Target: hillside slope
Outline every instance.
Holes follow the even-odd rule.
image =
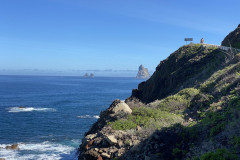
[[[96,160],[120,159],[125,160],[150,160],[161,159],[165,160],[180,159],[196,159],[206,160],[210,159],[217,160],[221,158],[224,159],[236,160],[240,158],[240,100],[240,53],[236,52],[229,56],[230,53],[217,48],[199,44],[192,44],[181,47],[158,65],[155,72],[149,80],[140,84],[137,90],[133,90],[133,95],[124,102],[116,99],[109,108],[101,113],[98,120],[86,134],[79,149],[79,159]]]

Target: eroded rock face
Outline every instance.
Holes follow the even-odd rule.
[[[222,42],[221,45],[223,46],[227,46],[229,47],[230,45],[230,43],[233,48],[237,48],[240,49],[240,23],[237,28],[226,36]]]
[[[150,78],[150,75],[147,68],[144,68],[143,65],[140,65],[139,68],[139,70],[137,74],[136,78],[141,79],[146,79]]]

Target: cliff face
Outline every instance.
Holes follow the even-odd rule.
[[[237,48],[240,49],[240,23],[237,28],[226,36],[222,42],[221,46],[222,45],[223,46],[227,46],[229,47],[230,45],[230,43],[233,48]]]
[[[236,53],[229,59],[229,53],[220,49],[196,44],[190,44],[180,48],[159,64],[151,78],[145,82],[139,84],[138,89],[133,91],[132,96],[123,102],[119,100],[115,100],[109,108],[101,113],[98,120],[86,134],[79,149],[79,159],[90,160],[108,160],[112,159],[127,160],[154,160],[158,159],[169,160],[176,159],[180,160],[187,159],[205,160],[214,159],[223,159],[236,160],[240,158],[240,86],[240,53]]]
[[[146,79],[150,78],[150,75],[147,68],[144,68],[143,65],[140,65],[139,68],[139,70],[137,74],[136,78],[141,79]]]
[[[218,69],[221,68],[225,60],[224,55],[220,50],[214,48],[208,47],[203,47],[202,45],[195,44],[191,45],[183,46],[169,56],[166,60],[160,62],[151,78],[146,81],[139,84],[138,89],[132,91],[132,97],[136,98],[145,103],[151,102],[157,99],[161,99],[180,90],[184,88],[189,87],[195,86],[202,82]]]

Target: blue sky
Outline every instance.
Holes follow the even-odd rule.
[[[35,74],[40,70],[49,74],[62,72],[72,74],[77,70],[76,74],[82,74],[81,71],[88,70],[101,70],[95,74],[112,76],[115,75],[123,76],[128,75],[133,76],[141,63],[151,71],[154,71],[159,62],[164,59],[181,46],[186,43],[182,40],[186,37],[193,37],[195,43],[198,43],[203,36],[206,43],[215,44],[220,44],[223,39],[228,33],[236,28],[239,23],[239,12],[240,1],[234,0],[229,1],[223,0],[204,0],[200,1],[186,0],[173,0],[171,1],[159,0],[64,0],[0,0],[0,74],[21,74],[29,70]],[[115,71],[113,75],[108,69]],[[108,70],[107,74],[103,74],[104,70]],[[128,70],[126,74],[123,70]]]

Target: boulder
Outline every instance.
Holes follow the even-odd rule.
[[[106,135],[106,137],[105,137],[107,142],[111,145],[116,144],[117,144],[117,140],[114,135]]]
[[[121,100],[116,100],[114,101],[113,102],[111,106],[110,106],[108,110],[109,112],[114,114],[121,111],[122,112],[128,113],[131,114],[132,112],[132,111],[128,105],[124,102],[119,101]]]

